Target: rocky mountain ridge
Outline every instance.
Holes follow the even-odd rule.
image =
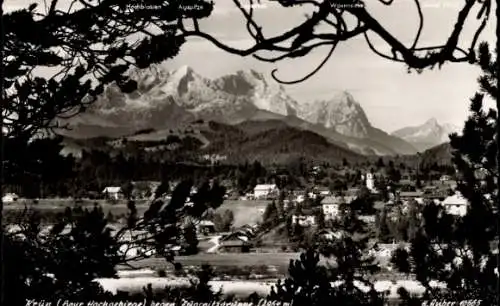
[[[460,128],[451,124],[440,124],[436,118],[431,118],[421,125],[408,127],[403,128],[393,132],[392,135],[403,139],[410,143],[420,151],[424,151],[449,141],[449,134],[459,132]]]
[[[362,154],[390,155],[415,153],[416,149],[405,141],[372,126],[361,106],[349,92],[343,92],[326,101],[300,103],[287,94],[283,86],[267,80],[263,74],[254,70],[240,71],[213,79],[203,77],[187,66],[171,71],[162,63],[143,70],[131,71],[131,77],[138,82],[138,90],[131,94],[124,94],[114,85],[109,86],[101,98],[85,113],[70,122],[76,134],[80,131],[87,131],[79,137],[111,136],[116,137],[128,135],[144,129],[160,130],[177,128],[195,120],[215,121],[227,124],[237,124],[251,120],[256,124],[269,120],[282,121],[291,126],[316,133],[326,138],[331,142]]]

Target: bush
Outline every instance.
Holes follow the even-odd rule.
[[[163,269],[161,269],[157,271],[158,277],[166,277],[166,271]]]

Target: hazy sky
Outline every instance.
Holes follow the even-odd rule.
[[[421,74],[408,74],[404,65],[383,59],[372,53],[361,37],[339,46],[330,60],[317,74],[301,84],[291,85],[284,85],[287,92],[300,101],[305,101],[330,98],[342,90],[350,91],[366,112],[368,117],[373,125],[390,132],[401,127],[420,124],[434,116],[440,123],[452,123],[461,126],[467,115],[469,99],[477,88],[476,81],[480,70],[468,64],[448,64],[439,69],[425,71]],[[230,55],[218,49],[209,42],[196,39],[184,45],[179,55],[168,63],[174,68],[184,65],[189,65],[200,74],[209,77],[216,77],[242,69],[256,69],[271,78],[270,73],[274,68],[278,68],[278,76],[285,80],[293,80],[303,76],[315,68],[325,55],[327,50],[319,49],[303,58],[283,61],[274,64],[260,62],[250,57],[243,58],[235,55]],[[243,19],[231,0],[216,0],[215,12],[202,23],[202,29],[215,35],[227,44],[237,47],[247,47],[251,45]],[[453,28],[461,0],[421,0],[425,20],[420,46],[426,46],[444,43]],[[398,38],[406,43],[411,42],[417,31],[417,12],[413,0],[395,0],[395,4],[389,7],[379,5],[377,0],[366,0],[369,11]],[[272,35],[298,24],[305,18],[303,10],[284,9],[268,4],[257,9],[257,21],[262,24],[265,35]],[[496,15],[492,13],[489,25],[483,33],[481,40],[495,41],[494,19]],[[4,10],[21,7],[34,1],[22,0],[5,0]],[[471,38],[473,27],[469,27],[461,37],[462,46],[466,49]],[[474,18],[470,18],[472,26],[477,24]],[[382,51],[386,47],[377,43]]]

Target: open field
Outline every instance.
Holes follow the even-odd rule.
[[[185,266],[200,266],[203,264],[208,264],[215,267],[220,266],[234,266],[238,267],[253,266],[263,266],[288,267],[290,260],[299,258],[301,253],[257,253],[223,254],[200,254],[189,256],[176,256],[175,260]],[[168,269],[172,266],[162,258],[150,258],[130,263],[136,268],[148,268],[156,270],[159,269]]]
[[[175,278],[143,277],[135,278],[103,279],[95,280],[102,285],[105,290],[112,292],[119,290],[131,292],[141,292],[144,287],[148,284],[152,285],[153,290],[161,290],[167,287],[182,287],[189,286],[189,279],[185,278]],[[272,286],[276,284],[276,280],[260,281],[237,281],[210,281],[209,283],[215,291],[222,289],[225,295],[233,295],[238,298],[245,298],[254,292],[262,296],[268,296]],[[412,294],[421,295],[425,289],[421,284],[416,281],[403,280],[397,281],[381,280],[374,283],[375,289],[379,292],[386,292],[388,299],[396,299],[400,298],[397,292],[398,288],[403,287]],[[355,286],[366,292],[369,288],[359,283]],[[442,287],[443,285],[433,281],[431,285]],[[331,284],[334,286],[337,284]]]
[[[259,211],[265,209],[269,202],[270,201],[259,201],[257,200],[253,201],[231,200],[225,200],[223,204],[216,211],[223,211],[227,209],[231,210],[234,215],[234,222],[233,226],[238,227],[242,226],[246,224],[254,224],[262,220],[262,213]]]
[[[253,273],[269,275],[279,275],[283,276],[287,274],[288,268],[291,260],[299,259],[301,253],[296,252],[292,253],[200,253],[196,255],[186,256],[176,256],[175,261],[180,263],[184,268],[195,267],[200,268],[204,263],[211,266],[216,270],[223,274],[228,274],[235,273],[239,275]],[[123,266],[119,266],[117,270],[144,269],[155,271],[163,270],[172,272],[173,266],[164,259],[153,257],[151,258],[135,261],[130,263],[131,267]],[[408,276],[400,275],[397,273],[390,272],[383,269],[379,274],[373,277],[377,279],[384,278],[408,278]],[[320,258],[320,264],[325,265],[335,265],[335,259]],[[383,268],[388,266],[389,258],[379,257],[378,262]],[[262,267],[268,267],[267,272],[262,272]]]
[[[234,226],[238,227],[247,224],[258,223],[261,219],[261,214],[260,210],[265,208],[269,201],[252,201],[226,200],[217,211],[223,211],[227,209],[231,210],[235,216]],[[66,207],[75,207],[75,201],[70,199],[40,199],[36,205],[32,200],[26,200],[20,199],[17,202],[5,205],[4,211],[8,213],[22,212],[25,207],[38,211],[42,214],[55,214],[59,212],[63,212]],[[107,200],[81,200],[78,205],[82,207],[92,208],[96,204],[102,208],[105,214],[109,212],[118,217],[126,215],[128,211],[126,201],[120,201],[116,203],[111,203]],[[149,206],[149,200],[136,200],[136,206],[139,214],[145,213]]]

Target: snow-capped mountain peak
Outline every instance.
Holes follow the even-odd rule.
[[[428,126],[437,127],[439,125],[437,119],[433,117],[431,118],[424,123],[424,126]]]
[[[240,70],[233,74],[225,75],[213,81],[219,89],[230,94],[238,96],[246,96],[250,98],[255,106],[260,109],[287,116],[296,114],[296,110],[298,107],[298,103],[286,93],[283,87],[275,83],[268,82],[262,73],[252,70],[246,71]]]
[[[421,150],[425,150],[438,145],[445,142],[449,141],[449,134],[459,131],[459,128],[453,125],[449,124],[440,124],[436,118],[431,118],[421,125],[417,126],[406,127],[398,130],[392,133],[393,135],[401,138],[411,143],[415,146]]]
[[[311,129],[334,141],[347,145],[368,154],[391,154],[395,153],[410,154],[416,150],[410,144],[373,127],[370,123],[362,107],[349,92],[345,91],[339,93],[328,100],[300,104],[287,93],[284,86],[273,81],[264,74],[254,70],[242,70],[213,79],[204,77],[188,66],[183,66],[173,70],[163,63],[146,69],[130,71],[130,76],[138,82],[138,90],[130,94],[124,94],[115,86],[109,86],[90,112],[80,119],[80,126],[86,125],[93,129],[97,121],[99,126],[110,126],[116,129],[131,131],[150,128],[159,130],[178,126],[196,119],[210,120],[228,124],[236,124],[247,121],[283,120],[304,129]]]
[[[328,128],[331,128],[344,135],[360,138],[368,137],[369,131],[372,127],[362,107],[349,92],[343,91],[329,100],[317,101],[304,105],[299,116],[308,121],[313,123],[322,125]]]

